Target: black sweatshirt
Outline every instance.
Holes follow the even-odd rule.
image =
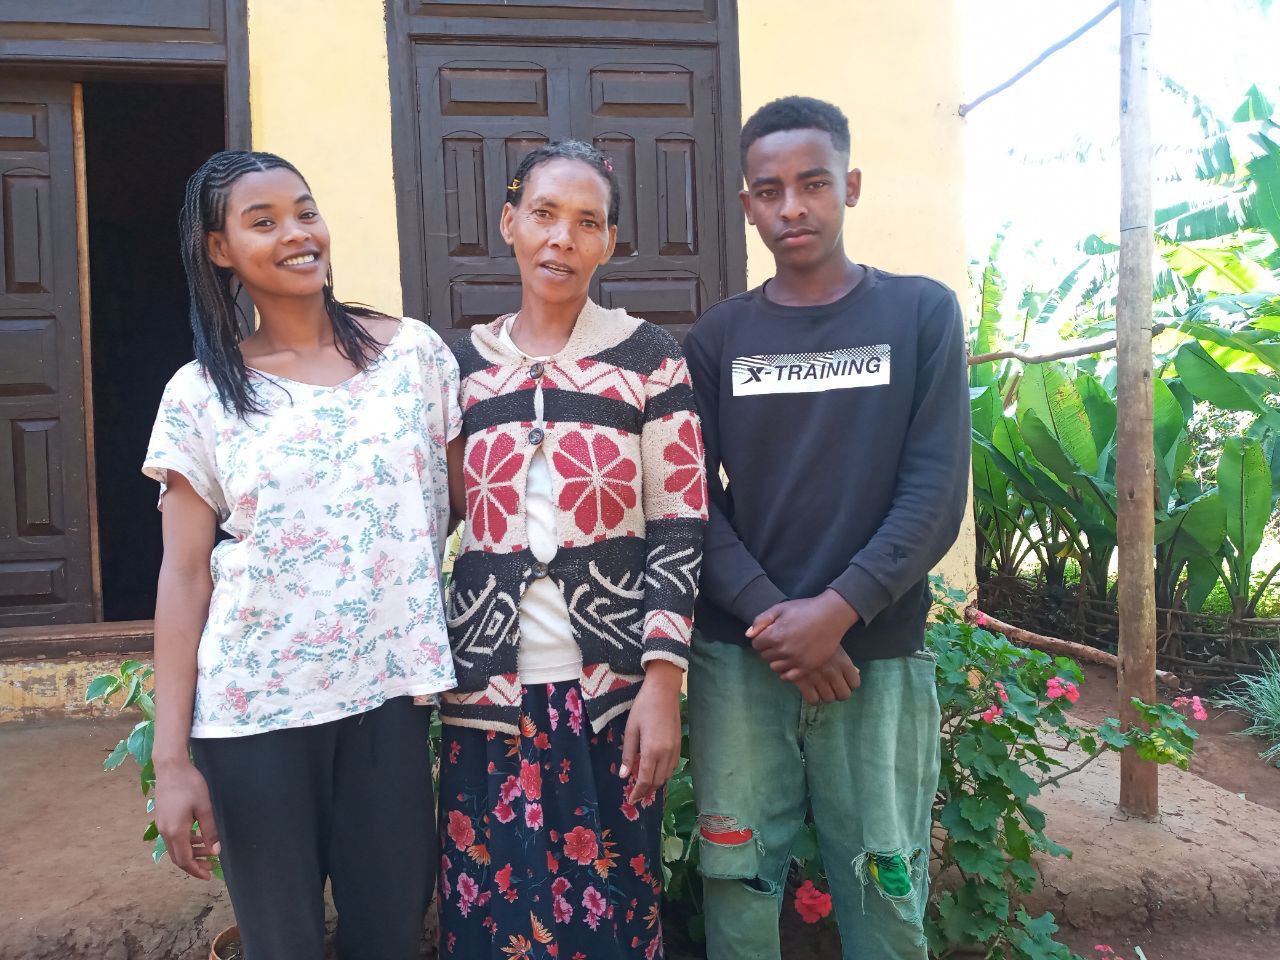
[[[868,269],[862,281],[838,302],[793,308],[768,301],[763,287],[720,302],[704,313],[687,337],[685,350],[703,426],[711,507],[696,624],[708,640],[748,644],[743,631],[758,614],[781,600],[810,598],[832,587],[859,613],[860,621],[843,640],[853,660],[884,659],[920,650],[929,603],[928,574],[954,541],[965,509],[969,478],[970,420],[963,321],[954,292],[934,280]],[[719,477],[722,465],[730,483],[725,490]]]

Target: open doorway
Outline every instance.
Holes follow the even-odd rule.
[[[192,359],[192,338],[178,236],[178,218],[187,178],[210,155],[224,146],[224,100],[221,86],[94,83],[83,85],[90,277],[93,416],[98,529],[104,620],[148,619],[154,615],[155,590],[161,555],[160,515],[156,509],[157,485],[139,473],[163,387],[178,367]]]

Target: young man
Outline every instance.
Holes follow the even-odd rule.
[[[742,129],[743,208],[775,259],[775,276],[761,287],[714,305],[697,322],[684,344],[704,431],[711,509],[689,682],[689,708],[710,960],[778,959],[778,916],[793,843],[811,805],[846,957],[861,960],[926,960],[923,927],[931,820],[939,763],[939,714],[932,657],[921,649],[929,598],[927,575],[957,535],[966,502],[970,441],[964,329],[956,297],[948,288],[926,277],[897,275],[850,261],[842,247],[843,211],[859,201],[861,172],[851,168],[848,121],[835,106],[810,98],[788,97],[762,107]]]

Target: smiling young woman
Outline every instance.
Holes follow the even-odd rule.
[[[607,158],[586,144],[570,141],[545,146],[526,156],[509,187],[500,227],[519,264],[523,293],[519,312],[476,328],[455,346],[463,378],[465,469],[451,477],[456,510],[468,519],[450,590],[450,631],[460,685],[441,699],[445,731],[440,787],[442,955],[473,960],[555,956],[613,960],[661,956],[661,792],[680,754],[679,693],[686,663],[706,508],[700,433],[683,357],[672,335],[621,310],[603,310],[587,297],[592,276],[614,251],[620,189]]]
[[[460,430],[457,365],[439,338],[423,324],[341,304],[332,293],[328,229],[304,177],[286,161],[268,153],[224,152],[211,157],[190,179],[180,221],[197,360],[178,370],[165,389],[143,470],[162,484],[164,552],[155,617],[157,823],[175,863],[193,876],[209,879],[209,857],[219,854],[248,958],[321,958],[324,948],[324,883],[329,878],[341,917],[338,938],[341,957],[417,958],[435,870],[428,710],[413,701],[454,685],[440,586],[440,557],[449,518],[446,445]],[[252,297],[261,322],[243,339],[234,301],[241,287]],[[230,536],[215,545],[216,526]]]

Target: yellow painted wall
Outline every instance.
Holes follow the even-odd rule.
[[[862,199],[846,218],[846,247],[851,258],[897,272],[920,273],[935,277],[955,289],[967,311],[969,304],[962,198],[964,177],[963,121],[958,115],[961,63],[959,5],[953,0],[896,0],[892,3],[804,0],[802,19],[796,5],[769,0],[738,0],[743,120],[769,100],[792,94],[814,96],[838,105],[850,119],[853,164],[863,171]],[[974,587],[974,532],[969,511],[959,539],[938,569],[952,585],[972,591]],[[754,287],[772,275],[772,260],[755,231],[748,226],[748,282]]]
[[[384,0],[319,0],[303,7],[283,0],[248,0],[250,99],[253,148],[277,153],[298,167],[310,184],[331,232],[336,295],[342,300],[362,302],[398,316],[403,310],[392,155],[391,112]]]
[[[100,674],[114,670],[125,657],[117,656],[11,662],[0,664],[0,722],[68,717],[96,716],[114,712],[112,707],[104,707],[99,701],[86,705],[84,695],[89,682]],[[120,706],[118,697],[115,706]]]

